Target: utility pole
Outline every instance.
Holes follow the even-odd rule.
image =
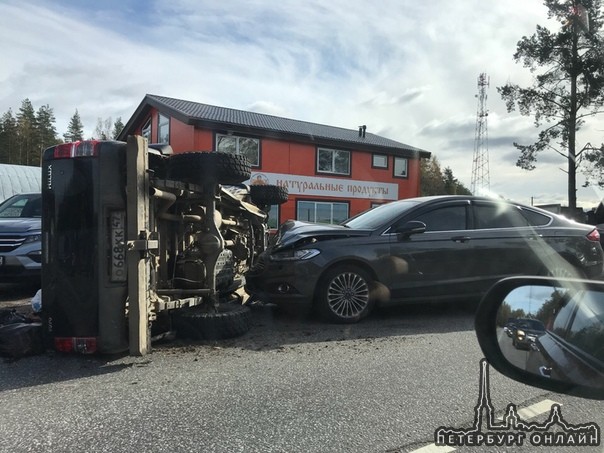
[[[488,151],[488,129],[487,125],[488,111],[486,105],[487,95],[486,93],[489,86],[489,78],[486,73],[481,73],[478,77],[478,95],[476,95],[478,101],[474,149],[472,171],[471,190],[474,195],[478,195],[482,192],[490,190],[489,160]]]

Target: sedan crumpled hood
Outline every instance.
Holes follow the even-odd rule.
[[[4,219],[0,219],[0,233],[26,233],[34,231],[41,231],[41,218],[6,218]]]
[[[365,230],[351,229],[347,227],[339,225],[319,224],[307,222],[288,220],[280,226],[276,238],[274,245],[274,250],[278,250],[292,246],[302,241],[307,242],[304,240],[314,239],[318,241],[330,239],[341,239],[351,237],[356,237],[367,236],[371,234],[371,230]]]

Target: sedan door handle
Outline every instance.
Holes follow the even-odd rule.
[[[466,236],[456,236],[451,238],[452,241],[455,242],[465,243],[470,241],[471,239],[470,237]]]

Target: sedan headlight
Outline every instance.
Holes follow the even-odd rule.
[[[320,251],[316,249],[298,249],[296,250],[291,250],[280,252],[274,253],[270,255],[270,259],[274,261],[283,261],[306,260],[312,258],[318,255]]]

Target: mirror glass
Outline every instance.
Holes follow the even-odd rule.
[[[604,390],[604,292],[577,287],[555,287],[545,284],[522,286],[514,289],[508,294],[498,310],[496,324],[498,344],[505,358],[514,366],[545,378]]]

